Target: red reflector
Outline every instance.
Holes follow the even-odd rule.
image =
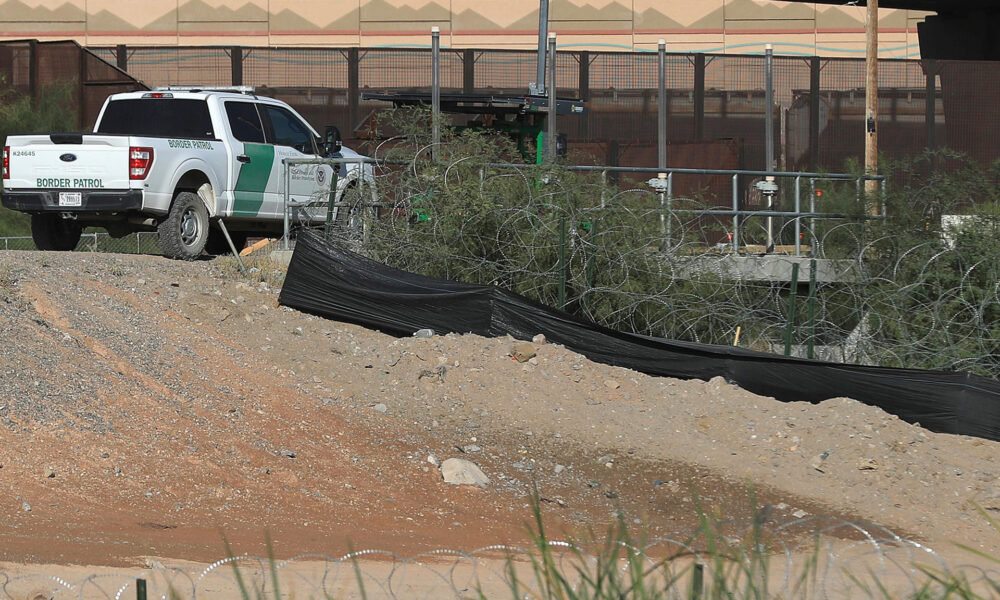
[[[10,178],[10,147],[6,145],[3,149],[2,162],[2,179],[6,180]]]
[[[141,180],[146,178],[153,161],[153,148],[147,147],[130,147],[129,152],[129,180]]]

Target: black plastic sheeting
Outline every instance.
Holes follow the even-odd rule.
[[[404,336],[428,327],[438,333],[471,333],[493,337],[507,334],[525,341],[542,332],[549,342],[561,344],[593,361],[628,368],[652,375],[707,380],[719,375],[749,391],[783,401],[806,401],[814,403],[834,397],[849,397],[935,431],[1000,440],[1000,381],[964,373],[851,365],[794,358],[731,347],[683,342],[614,331],[556,310],[499,288],[431,278],[390,268],[332,244],[313,234],[299,236],[279,298],[280,303],[306,312]]]

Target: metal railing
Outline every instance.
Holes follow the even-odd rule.
[[[650,190],[639,190],[658,195],[660,202],[660,216],[665,241],[669,244],[671,237],[671,225],[674,216],[732,218],[732,230],[729,240],[733,253],[740,252],[740,227],[749,218],[768,218],[768,248],[773,246],[771,218],[788,218],[794,221],[794,256],[802,256],[802,219],[844,219],[851,216],[841,212],[817,212],[815,186],[818,181],[854,182],[857,204],[862,205],[864,181],[878,181],[883,198],[886,191],[886,177],[879,175],[861,175],[838,173],[792,172],[719,169],[663,168],[617,166],[565,165],[558,168],[581,173],[599,173],[604,187],[601,191],[600,208],[608,208],[614,196],[610,197],[609,174],[648,175],[658,176],[646,182]],[[406,199],[379,198],[377,188],[389,186],[377,186],[370,174],[374,168],[384,171],[393,166],[408,166],[416,173],[418,165],[416,161],[389,160],[361,157],[357,158],[303,159],[284,159],[283,220],[283,248],[289,249],[294,210],[302,210],[302,225],[316,225],[318,214],[307,209],[326,208],[325,218],[321,221],[328,231],[340,208],[352,208],[352,203],[337,201],[337,175],[332,182],[330,190],[317,187],[306,201],[293,200],[291,190],[291,168],[303,165],[329,165],[338,173],[342,165],[353,165],[366,173],[363,182],[370,196],[363,207],[401,206]],[[682,199],[674,195],[674,179],[680,175],[728,177],[731,181],[729,208],[715,207],[696,209],[674,207],[675,200]],[[741,180],[790,181],[792,186],[793,210],[775,210],[774,196],[779,193],[780,185],[763,193],[769,195],[767,210],[740,208],[742,192],[752,186],[740,186]],[[539,170],[540,165],[513,163],[483,163],[482,169],[508,169],[518,171]],[[869,219],[885,218],[886,214],[884,203],[868,214]],[[802,210],[804,185],[808,183],[809,197],[808,210]]]

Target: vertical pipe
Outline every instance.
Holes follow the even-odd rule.
[[[233,46],[230,53],[231,59],[231,84],[234,86],[238,86],[243,85],[243,49],[239,46]]]
[[[607,169],[601,171],[601,193],[600,206],[602,209],[606,208],[607,184],[608,186]]]
[[[773,106],[774,102],[773,89],[773,49],[771,44],[767,44],[765,51],[765,112],[765,171],[775,171],[774,142],[774,121]]]
[[[816,266],[817,262],[815,258],[810,259],[810,274],[808,296],[808,329],[807,358],[811,359],[814,358],[814,348],[816,332],[815,319],[816,289]]]
[[[792,270],[788,304],[787,324],[785,336],[784,356],[790,356],[794,330],[794,325],[796,317],[796,301],[799,272],[799,262],[792,263]]]
[[[348,100],[350,120],[349,125],[351,131],[358,126],[360,118],[360,59],[359,48],[349,48],[347,52],[348,82]]]
[[[694,140],[700,140],[704,138],[705,93],[706,58],[705,60],[705,54],[695,54],[694,62]]]
[[[86,95],[88,75],[87,62],[88,53],[81,47],[79,48],[78,71],[78,111],[77,116],[79,131],[83,131],[87,120],[87,93]]]
[[[672,244],[672,203],[673,173],[671,172],[667,174],[667,193],[666,214],[667,218],[666,229],[666,239],[668,247]]]
[[[566,217],[561,217],[560,222],[559,261],[558,274],[558,305],[560,310],[564,308],[566,303],[566,255],[567,233],[567,226]]]
[[[28,42],[29,51],[28,58],[28,76],[29,88],[33,107],[37,107],[40,95],[38,41],[33,39]]]
[[[556,122],[557,105],[556,86],[556,32],[550,32],[548,39],[549,48],[548,53],[549,66],[548,103],[547,124],[546,157],[549,162],[554,162],[556,159],[556,137],[557,133]]]
[[[282,206],[283,214],[283,249],[288,251],[289,247],[290,227],[288,202],[290,190],[289,181],[290,169],[290,165],[283,160],[282,168],[284,181]],[[330,225],[329,217],[326,225],[328,233]],[[336,168],[334,172],[336,173]]]
[[[432,72],[431,93],[432,125],[432,146],[431,153],[432,157],[436,159],[439,153],[438,149],[440,142],[440,30],[438,26],[431,27],[432,47],[432,63],[431,68]]]
[[[930,150],[934,150],[936,146],[935,134],[936,118],[936,84],[937,68],[935,60],[932,59],[923,61],[926,71],[925,90],[925,118],[926,134],[927,138],[926,143],[926,148]]]
[[[795,220],[794,233],[795,239],[794,244],[795,256],[801,256],[801,244],[800,240],[801,232],[801,216],[796,216]],[[794,199],[795,211],[798,215],[801,211],[801,176],[796,176],[795,181]]]
[[[529,91],[534,95],[544,95],[546,86],[546,46],[548,35],[548,18],[549,0],[540,0],[539,5],[538,48],[536,81],[534,85],[534,89]]]
[[[128,67],[128,63],[127,46],[124,44],[118,44],[116,47],[116,64],[117,68],[123,71],[127,72]]]
[[[590,52],[585,50],[579,53],[579,99],[585,102],[589,102],[590,98],[590,65],[591,63]],[[589,138],[590,122],[590,110],[578,118],[580,125],[580,137],[585,138]]]
[[[657,130],[658,150],[658,167],[662,169],[666,168],[667,159],[666,134],[667,123],[666,74],[666,45],[664,39],[659,39],[658,44],[658,126]]]
[[[877,133],[878,113],[878,0],[867,0],[866,25],[866,70],[865,103],[866,108],[865,165],[866,174],[873,175],[878,173],[878,137]],[[875,181],[865,180],[865,194],[872,197],[876,189]],[[878,214],[878,207],[873,204],[871,208],[872,214]]]
[[[732,175],[732,207],[734,212],[733,219],[733,227],[732,244],[734,254],[738,254],[739,242],[739,232],[740,220],[738,212],[739,208],[738,195],[738,175]]]
[[[809,169],[815,173],[819,168],[820,107],[820,96],[821,92],[820,87],[821,82],[820,73],[820,58],[815,56],[810,58],[810,93],[809,116]]]
[[[810,217],[810,222],[809,226],[810,230],[810,256],[816,256],[816,221],[815,217]],[[815,178],[810,178],[810,187],[809,210],[811,214],[816,214],[816,201]]]
[[[466,48],[463,52],[463,93],[468,94],[474,93],[475,87],[475,50]]]
[[[703,597],[704,579],[704,565],[700,563],[695,563],[692,577],[691,600],[699,600]]]

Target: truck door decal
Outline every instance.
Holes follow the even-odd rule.
[[[263,203],[265,189],[271,174],[274,161],[274,146],[266,144],[244,143],[244,153],[250,158],[250,162],[242,164],[240,170],[234,192],[233,216],[243,216],[250,217],[257,216]]]

